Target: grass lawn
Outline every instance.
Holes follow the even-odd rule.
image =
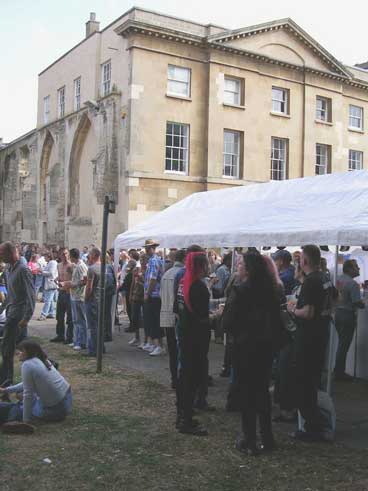
[[[246,458],[234,449],[234,440],[239,428],[239,419],[237,415],[228,414],[221,410],[202,417],[211,434],[206,439],[177,434],[174,428],[175,416],[173,391],[135,372],[105,366],[103,375],[95,375],[95,361],[83,359],[63,346],[48,346],[49,355],[60,362],[60,370],[72,384],[74,395],[74,413],[63,423],[38,425],[36,433],[30,436],[0,435],[0,490],[18,491],[99,490],[200,490],[223,491],[245,490],[256,491],[315,491],[320,490],[359,491],[368,490],[367,452],[348,449],[336,444],[305,444],[293,442],[275,429],[280,449],[270,457]],[[52,463],[44,463],[46,457]]]

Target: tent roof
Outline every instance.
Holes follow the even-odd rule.
[[[368,243],[368,171],[354,171],[281,181],[276,181],[193,194],[151,217],[136,227],[121,234],[115,239],[115,249],[122,249],[142,246],[147,238],[157,239],[162,248],[186,247],[194,243],[206,247],[215,247],[301,245],[307,243],[357,245]]]

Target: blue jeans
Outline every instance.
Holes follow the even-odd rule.
[[[34,278],[34,283],[36,299],[37,299],[38,294],[40,289],[41,289],[43,285],[44,277],[41,275],[35,275]]]
[[[72,408],[72,392],[70,387],[62,400],[57,404],[51,407],[45,407],[39,398],[35,398],[33,403],[32,414],[33,417],[41,419],[44,421],[53,422],[61,421],[65,419],[67,415],[71,414]]]
[[[71,414],[72,408],[72,392],[70,387],[63,399],[57,404],[51,407],[45,407],[37,396],[33,400],[32,413],[32,417],[51,422],[61,421],[65,419],[67,415]],[[0,424],[2,424],[11,421],[23,421],[23,402],[11,403],[4,402],[6,403],[0,403]]]
[[[97,350],[97,341],[98,319],[98,306],[97,302],[93,301],[86,301],[85,306],[87,322],[88,332],[88,351],[90,355],[96,356]]]
[[[72,316],[74,327],[74,346],[84,347],[88,346],[87,345],[87,327],[86,310],[84,302],[80,300],[71,299],[71,304]]]
[[[57,291],[56,289],[53,289],[49,290],[44,290],[43,296],[44,300],[44,305],[41,312],[41,315],[45,317],[50,316],[55,317],[55,304],[57,300]]]

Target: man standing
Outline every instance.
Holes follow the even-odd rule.
[[[70,293],[72,317],[74,328],[74,350],[79,351],[82,349],[86,349],[87,345],[87,325],[84,298],[86,279],[87,279],[88,267],[80,257],[80,252],[77,248],[70,249],[70,256],[71,262],[75,265],[73,271],[71,281],[66,281],[62,283],[63,288],[70,287]]]
[[[88,351],[87,356],[96,357],[97,351],[98,312],[99,310],[100,287],[101,251],[96,247],[91,247],[88,258],[89,264],[87,275],[87,282],[85,292],[85,304],[88,332],[89,330],[88,343]]]
[[[292,257],[289,251],[283,249],[275,252],[272,256],[278,270],[280,278],[284,286],[285,291],[285,295],[291,295],[294,288],[296,284],[294,277],[295,273],[295,267],[291,264],[292,260]]]
[[[38,320],[41,321],[45,320],[47,318],[55,319],[55,304],[57,300],[57,279],[58,275],[57,262],[55,256],[57,255],[53,253],[47,253],[46,256],[48,262],[46,266],[42,270],[42,275],[44,278],[44,285],[43,292],[44,304]]]
[[[161,328],[165,329],[169,358],[171,377],[171,387],[175,390],[177,383],[177,343],[175,329],[176,317],[173,311],[175,295],[174,290],[174,283],[177,272],[184,267],[185,251],[183,250],[177,250],[175,256],[175,260],[173,266],[162,276],[160,293],[161,297],[161,305],[160,322]]]
[[[290,436],[308,442],[324,440],[323,432],[326,426],[326,421],[318,407],[317,398],[318,390],[320,386],[322,373],[329,333],[331,293],[331,284],[320,270],[320,249],[314,245],[305,245],[301,255],[301,266],[306,276],[301,288],[296,306],[290,303],[287,307],[289,311],[294,314],[297,322],[297,329],[295,335],[295,352],[297,399],[297,406],[305,422],[304,431],[296,431]]]
[[[163,265],[162,261],[156,253],[156,248],[159,244],[153,240],[150,239],[145,241],[145,247],[146,253],[149,257],[144,283],[144,318],[145,326],[147,326],[147,344],[144,350],[149,352],[151,356],[158,356],[164,354],[165,350],[162,348],[161,343],[162,336],[161,332],[160,319],[161,302],[160,293],[160,285],[163,269]]]
[[[83,249],[82,254],[81,252],[81,257],[80,257],[82,261],[86,264],[87,264],[88,260],[88,255],[89,249],[88,251],[88,246],[84,246]]]
[[[57,322],[56,329],[56,337],[50,340],[52,342],[63,342],[66,344],[73,344],[73,325],[71,309],[70,294],[70,288],[60,286],[59,290],[56,311],[56,318]],[[67,248],[61,248],[59,252],[61,261],[58,265],[58,284],[61,285],[65,282],[69,282],[72,278],[73,266],[69,258],[69,252]],[[65,334],[65,315],[66,317],[67,329]]]
[[[217,269],[215,272],[216,276],[216,282],[212,287],[213,299],[219,299],[224,297],[224,292],[230,277],[231,271],[232,257],[232,253],[228,253],[223,257],[223,261],[221,265]]]
[[[335,380],[344,381],[353,379],[345,371],[346,358],[348,353],[357,324],[357,309],[364,309],[365,305],[360,296],[360,289],[358,283],[353,279],[360,275],[360,269],[355,259],[353,259],[345,261],[343,268],[343,274],[338,279],[337,285],[340,293],[339,298],[339,302],[336,309],[335,316],[335,324],[339,339],[334,374],[335,372]]]
[[[0,259],[9,265],[6,277],[7,289],[8,293],[5,304],[6,312],[6,319],[2,344],[2,364],[0,368],[0,385],[7,381],[13,382],[14,358],[15,349],[17,340],[25,329],[34,312],[35,304],[35,294],[32,275],[28,267],[20,263],[19,253],[15,245],[10,242],[6,242],[0,245]]]

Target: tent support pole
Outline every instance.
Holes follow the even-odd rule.
[[[328,361],[327,385],[326,390],[329,395],[331,395],[332,384],[333,360],[333,351],[335,343],[335,328],[334,321],[331,321],[330,324],[329,342]],[[334,284],[336,287],[337,281],[338,261],[339,251],[339,247],[338,244],[335,248],[335,265],[333,281],[334,279]]]

